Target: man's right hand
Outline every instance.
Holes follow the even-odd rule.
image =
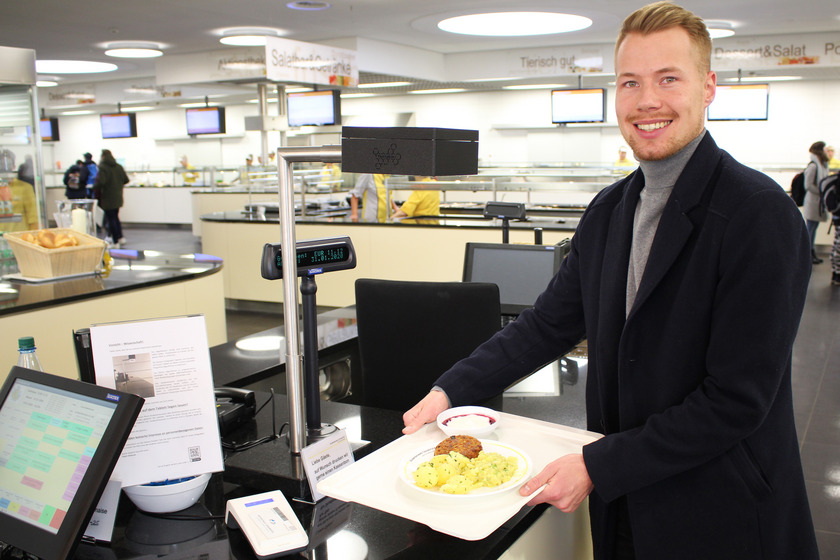
[[[437,415],[449,408],[447,396],[441,391],[430,391],[422,400],[403,415],[403,419],[405,427],[402,431],[403,434],[411,434],[417,431],[428,423],[436,421]]]

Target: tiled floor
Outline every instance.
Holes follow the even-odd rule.
[[[797,427],[801,444],[802,460],[822,559],[840,558],[840,287],[830,285],[830,269],[826,255],[826,262],[814,267],[803,317],[794,349],[793,368],[793,386]],[[135,228],[126,225],[127,247],[183,252],[200,251],[200,239],[193,236],[190,230],[174,228]],[[263,308],[258,306],[254,308],[227,309],[228,336],[231,340],[276,326],[283,321],[277,306]]]

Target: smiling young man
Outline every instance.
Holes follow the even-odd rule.
[[[616,110],[621,131],[641,165],[637,171],[600,192],[585,211],[560,270],[533,307],[438,379],[435,388],[404,416],[405,433],[413,433],[447,407],[465,404],[499,393],[512,382],[571,350],[584,337],[589,349],[586,396],[587,426],[604,437],[550,463],[520,490],[525,496],[547,485],[530,503],[548,502],[566,512],[576,509],[588,495],[595,559],[812,560],[819,556],[804,483],[793,416],[791,385],[791,356],[810,273],[810,252],[803,217],[781,187],[761,173],[741,165],[716,145],[704,127],[704,110],[714,99],[716,76],[710,69],[711,40],[701,18],[670,2],[661,2],[640,8],[625,20],[616,45]]]

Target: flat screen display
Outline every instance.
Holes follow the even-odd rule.
[[[88,384],[14,366],[0,392],[0,540],[43,559],[68,558],[83,533],[143,403],[142,398]]]
[[[203,107],[199,108],[190,108],[186,109],[186,118],[187,132],[189,135],[210,134],[221,134],[226,132],[225,117],[225,109],[222,107]]]
[[[54,117],[44,118],[40,119],[40,134],[42,142],[51,142],[59,140],[58,118]]]
[[[122,138],[137,137],[136,116],[134,113],[113,113],[111,114],[101,114],[100,116],[102,139]]]
[[[718,85],[716,89],[715,98],[707,110],[708,121],[747,120],[768,120],[769,84],[735,84],[733,85]]]
[[[565,254],[559,247],[547,245],[530,245],[479,243],[467,243],[465,253],[463,281],[495,283],[499,288],[502,314],[515,315],[532,306],[556,273]]]
[[[340,94],[336,89],[310,92],[289,93],[287,97],[288,123],[290,127],[309,126],[318,126],[337,125],[341,123],[340,104]]]
[[[606,100],[606,91],[602,88],[592,88],[588,89],[551,90],[551,107],[552,123],[557,124],[582,123],[592,123],[605,122]]]

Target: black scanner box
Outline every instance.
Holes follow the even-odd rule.
[[[394,127],[342,127],[342,172],[373,173],[430,176],[473,175],[478,173],[478,131],[470,130],[434,128]]]

